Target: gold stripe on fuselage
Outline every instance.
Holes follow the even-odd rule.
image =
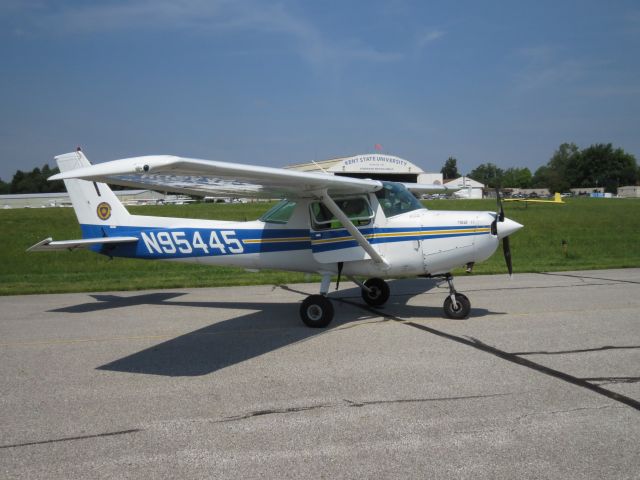
[[[367,240],[370,240],[376,238],[395,238],[419,236],[428,236],[448,234],[460,234],[483,233],[487,233],[491,230],[486,227],[478,228],[439,230],[420,231],[410,232],[401,232],[379,233],[364,235]],[[311,241],[313,245],[336,243],[353,240],[355,239],[351,235],[325,239],[312,239]]]

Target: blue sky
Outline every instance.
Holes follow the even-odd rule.
[[[439,171],[448,156],[456,157],[462,174],[487,161],[503,167],[544,165],[561,142],[574,142],[582,147],[608,141],[640,158],[640,4],[636,1],[437,1],[263,1],[147,0],[91,2],[67,1],[3,0],[0,4],[0,179],[10,180],[16,169],[29,170],[81,145],[93,163],[131,156],[165,153],[200,158],[275,166],[370,152],[380,143],[384,152],[405,158],[430,171]]]

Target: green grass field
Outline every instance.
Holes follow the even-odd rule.
[[[61,240],[80,238],[80,230],[72,208],[0,210],[0,232],[1,250],[0,295],[87,291],[128,290],[137,289],[295,283],[318,278],[296,273],[269,271],[250,273],[241,269],[124,259],[111,259],[86,251],[41,253],[26,254],[25,249],[48,236]],[[510,238],[515,272],[530,272],[633,267],[640,267],[640,201],[629,199],[578,199],[568,199],[565,205],[540,205],[505,204],[505,214],[526,226]],[[130,211],[135,214],[233,220],[250,220],[258,217],[272,205],[264,203],[244,204],[199,204],[176,206],[131,207]],[[448,210],[495,210],[495,200],[439,200],[425,202],[426,208]],[[488,261],[476,266],[473,274],[502,273],[506,271],[501,248]],[[562,250],[562,239],[568,242],[567,255]]]

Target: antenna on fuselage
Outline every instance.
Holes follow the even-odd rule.
[[[312,158],[312,163],[321,170],[322,170],[323,173],[328,174],[330,173],[327,171],[314,160]]]

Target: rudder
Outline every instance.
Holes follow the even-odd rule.
[[[130,216],[129,213],[107,184],[77,179],[63,180],[78,220],[81,225],[98,225],[102,226],[123,225]],[[55,159],[61,172],[87,167],[92,165],[81,150],[56,156]]]

